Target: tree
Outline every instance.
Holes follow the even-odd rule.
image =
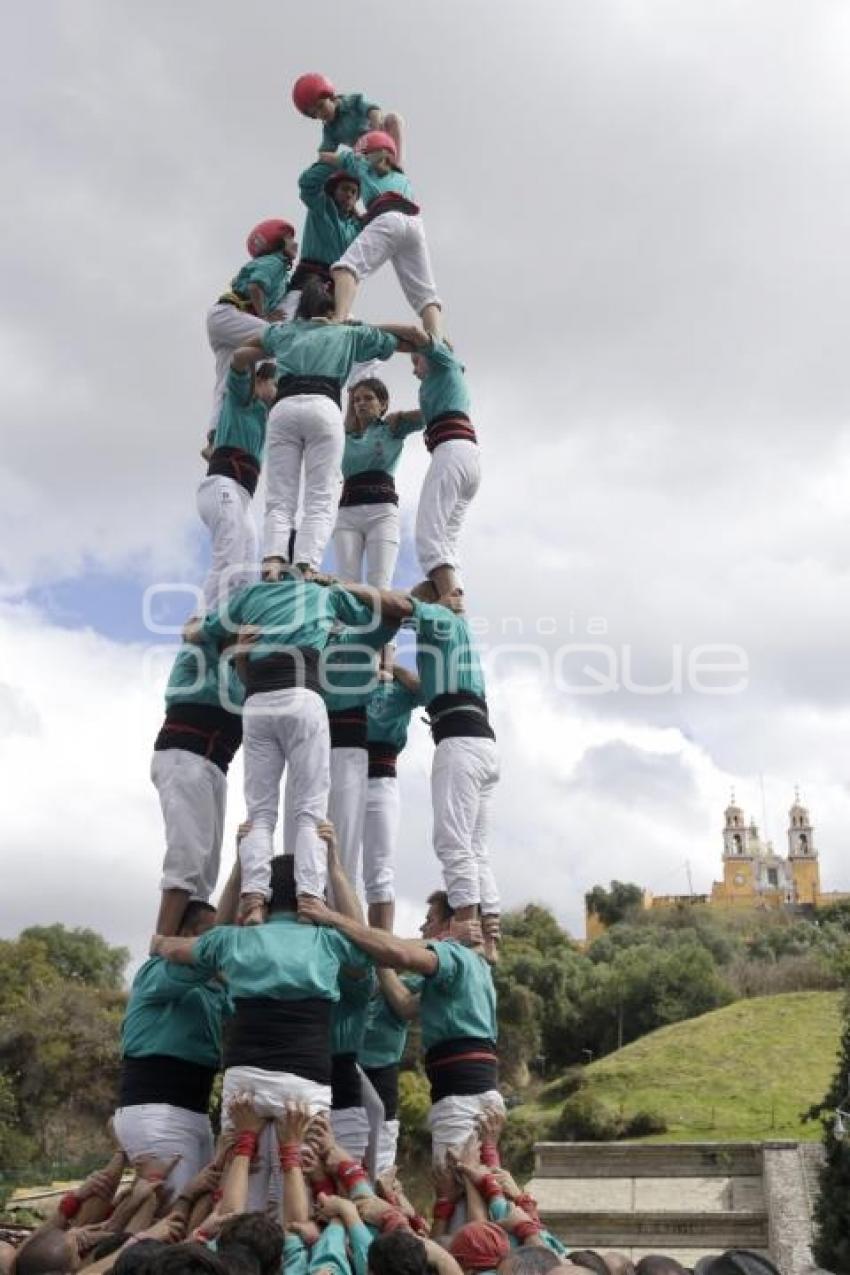
[[[850,1116],[843,1121],[848,1133],[836,1136],[834,1112],[839,1109],[848,1110],[850,1103],[850,996],[845,1005],[845,1021],[841,1041],[839,1062],[832,1084],[821,1105],[820,1111],[824,1132],[825,1163],[821,1176],[821,1191],[815,1207],[817,1233],[815,1256],[820,1266],[839,1275],[850,1273]]]
[[[123,976],[130,954],[125,947],[111,947],[98,933],[86,928],[67,929],[62,923],[48,926],[34,926],[22,931],[20,940],[31,940],[41,943],[46,950],[48,960],[60,977],[68,981],[105,989],[116,990],[122,986]]]
[[[609,890],[600,885],[595,885],[585,896],[585,902],[588,912],[595,913],[606,926],[611,926],[631,916],[641,908],[643,900],[643,891],[639,885],[611,880]]]

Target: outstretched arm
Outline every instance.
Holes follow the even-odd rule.
[[[409,1021],[416,1017],[419,1011],[420,999],[419,995],[413,992],[404,985],[394,970],[387,968],[383,968],[378,971],[378,977],[381,990],[392,1011],[399,1018]]]
[[[395,663],[392,671],[394,679],[411,694],[418,697],[421,691],[421,683],[419,678],[413,673],[402,665]]]
[[[400,622],[413,614],[413,605],[409,595],[399,590],[380,590],[367,584],[345,581],[340,585],[357,600],[374,611],[379,611],[383,620],[389,622]]]
[[[430,344],[430,339],[424,331],[415,325],[409,324],[382,323],[370,325],[381,331],[395,337],[398,342],[398,352],[405,353],[410,353],[421,348],[426,345]]]
[[[397,969],[409,969],[427,976],[433,975],[438,967],[438,958],[435,952],[424,943],[417,940],[402,939],[388,932],[365,925],[328,908],[323,902],[310,896],[302,896],[299,906],[299,915],[318,924],[332,926],[341,932],[378,964]]]
[[[237,349],[231,359],[230,365],[233,370],[239,372],[246,371],[266,356],[263,348],[251,345],[246,345]]]
[[[362,907],[355,891],[345,872],[339,857],[337,839],[333,824],[328,821],[322,821],[317,827],[317,834],[327,847],[327,856],[328,876],[332,899],[336,910],[354,920],[362,923],[364,919]]]
[[[193,965],[193,953],[196,939],[181,937],[167,937],[160,935],[155,935],[151,941],[150,952],[151,956],[159,956],[173,963]]]

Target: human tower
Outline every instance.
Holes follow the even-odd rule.
[[[297,79],[292,95],[299,112],[323,123],[318,157],[298,178],[306,213],[300,257],[291,221],[262,220],[247,236],[248,259],[209,311],[207,325],[217,373],[197,506],[213,542],[201,611],[188,620],[167,686],[165,719],[155,741],[152,768],[165,826],[165,853],[153,954],[135,980],[123,1029],[123,1075],[115,1127],[127,1155],[179,1152],[176,1184],[210,1158],[209,1098],[213,1077],[224,1061],[223,1111],[246,1100],[269,1118],[296,1101],[315,1113],[330,1109],[336,1138],[352,1156],[386,1168],[395,1159],[397,1080],[408,1020],[419,1014],[433,1103],[430,1122],[436,1154],[464,1141],[483,1111],[502,1107],[497,1078],[495,999],[490,967],[499,947],[499,898],[487,851],[488,808],[499,769],[479,658],[466,618],[457,547],[465,513],[480,483],[479,452],[463,365],[446,337],[419,206],[402,163],[402,120],[359,94],[339,94],[324,76],[311,73]],[[433,847],[444,885],[429,898],[422,943],[393,936],[396,862],[414,853],[419,834],[400,812],[396,767],[415,707],[425,707],[433,740]],[[407,438],[421,432],[431,460],[419,496],[414,539],[423,579],[412,588],[392,587],[400,536],[395,473]],[[369,325],[351,317],[360,285],[389,261],[419,322]],[[245,805],[235,864],[215,910],[209,902],[218,885],[229,764],[242,744]],[[393,412],[377,366],[398,353],[409,354],[420,385],[418,409]],[[395,639],[401,624],[416,634],[416,674],[395,662]],[[252,507],[261,469],[267,481],[261,552]],[[256,1198],[258,1208],[277,1159],[269,1142]],[[338,576],[322,573],[323,556],[332,536]],[[273,845],[282,804],[282,844]]]

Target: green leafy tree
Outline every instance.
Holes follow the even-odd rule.
[[[842,1122],[848,1130],[847,1135],[836,1136],[834,1112],[838,1109],[850,1110],[850,996],[845,1004],[845,1020],[837,1069],[831,1086],[823,1101],[820,1111],[824,1132],[825,1163],[821,1177],[821,1190],[815,1209],[817,1232],[815,1255],[820,1266],[839,1275],[850,1274],[850,1117]]]
[[[643,891],[639,885],[612,880],[607,891],[602,885],[595,885],[585,896],[585,903],[588,911],[596,914],[605,925],[611,926],[637,913],[642,906]]]
[[[122,986],[124,971],[131,955],[127,948],[110,946],[100,935],[88,928],[67,929],[62,923],[48,926],[32,926],[22,932],[20,939],[36,941],[44,945],[50,963],[61,978],[71,982],[104,989],[117,990]]]

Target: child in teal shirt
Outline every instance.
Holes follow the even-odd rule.
[[[338,94],[330,80],[320,73],[306,73],[298,78],[293,87],[293,100],[297,109],[307,117],[320,120],[323,125],[320,151],[335,151],[341,145],[354,146],[361,136],[372,130],[384,129],[392,136],[399,154],[401,153],[403,121],[397,113],[383,114],[380,107],[361,93]]]

